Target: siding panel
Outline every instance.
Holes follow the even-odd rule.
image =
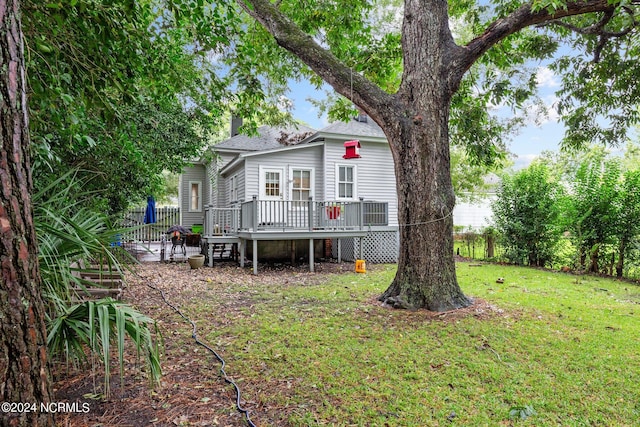
[[[216,176],[217,182],[217,186],[214,205],[221,208],[228,207],[228,183],[226,182],[228,175],[222,176],[218,173]],[[217,161],[218,163],[218,172],[225,166],[236,158],[238,154],[224,153],[218,153],[219,157]]]
[[[289,180],[289,172],[290,168],[310,168],[314,170],[314,199],[319,200],[324,198],[324,171],[322,159],[322,146],[314,146],[307,148],[301,148],[256,156],[247,157],[245,160],[246,185],[245,183],[246,192],[245,199],[250,199],[255,195],[259,195],[259,170],[260,166],[282,168],[284,175],[284,190],[285,199],[289,200],[289,195],[292,183]]]
[[[496,200],[497,196],[493,193],[483,198],[470,202],[457,202],[453,211],[453,220],[455,226],[462,226],[476,230],[480,230],[491,225],[493,216],[492,203]]]
[[[220,188],[219,199],[220,207],[229,207],[232,202],[236,202],[245,198],[245,172],[243,167],[244,163],[242,162],[230,171],[226,171],[224,175],[221,179],[222,184]],[[237,200],[231,200],[231,178],[235,176],[237,180],[237,187],[238,193]]]
[[[196,164],[185,168],[184,172],[181,176],[180,188],[181,200],[181,218],[182,225],[188,228],[195,224],[204,224],[204,203],[202,206],[202,211],[198,212],[190,212],[190,192],[189,183],[194,181],[201,182],[201,193],[203,202],[208,191],[206,170],[203,165]]]
[[[362,197],[366,200],[385,202],[389,203],[389,226],[397,226],[397,207],[396,184],[393,160],[388,144],[382,143],[361,141],[360,158],[354,159],[343,159],[344,151],[344,140],[327,140],[325,146],[326,194],[329,199],[336,199],[336,165],[355,165],[357,172],[357,196]]]

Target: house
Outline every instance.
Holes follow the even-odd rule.
[[[454,227],[462,227],[465,231],[470,230],[480,231],[492,225],[492,204],[495,199],[495,194],[488,194],[480,198],[468,200],[457,201],[453,212]]]
[[[453,212],[454,226],[461,227],[465,230],[471,230],[480,231],[492,225],[493,223],[493,216],[492,205],[498,196],[496,192],[500,181],[499,177],[493,173],[489,173],[483,178],[484,184],[484,188],[477,194],[465,193],[458,197]]]
[[[334,258],[350,260],[361,258],[371,262],[396,262],[399,248],[396,187],[393,161],[386,138],[379,126],[368,117],[362,115],[348,123],[338,122],[317,131],[301,125],[276,128],[265,126],[259,128],[257,137],[238,134],[239,120],[232,120],[231,137],[213,146],[211,159],[204,158],[185,169],[180,179],[181,224],[187,227],[203,224],[203,241],[207,248],[211,266],[217,248],[237,246],[242,266],[247,252],[252,254],[254,272],[257,272],[258,251],[263,259],[273,250],[288,253],[295,258],[300,250],[307,251],[311,270],[314,257],[329,252]]]

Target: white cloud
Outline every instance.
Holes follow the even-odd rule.
[[[555,123],[559,122],[559,115],[557,108],[558,98],[554,95],[548,95],[535,101],[527,103],[519,114],[525,121],[526,125],[541,126],[548,123]]]
[[[555,95],[551,95],[544,98],[543,100],[545,104],[546,108],[546,120],[543,121],[543,123],[552,122],[556,123],[559,122],[560,116],[557,109],[558,103],[558,99]]]
[[[539,67],[537,71],[536,76],[537,86],[540,87],[552,88],[560,86],[560,83],[555,75],[552,70],[547,67]]]
[[[278,99],[277,105],[280,110],[283,111],[292,111],[294,107],[294,100],[291,99],[283,95],[281,95]]]
[[[555,123],[559,122],[560,116],[557,109],[558,103],[558,98],[554,95],[550,95],[542,98],[542,103],[539,107],[539,115],[537,119],[537,124],[542,125],[550,122]]]
[[[519,170],[517,169],[522,169],[528,167],[535,159],[539,157],[539,155],[537,154],[520,154],[522,155],[517,155],[514,161],[514,169]]]

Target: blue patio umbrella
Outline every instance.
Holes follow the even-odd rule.
[[[157,222],[155,205],[155,201],[153,196],[148,196],[147,201],[147,206],[145,212],[144,220],[144,224],[153,224]],[[150,249],[151,235],[151,229],[152,228],[148,227],[148,235],[149,247]]]
[[[153,196],[148,196],[147,200],[147,204],[145,212],[144,221],[145,224],[152,224],[157,222],[155,206],[155,201]]]

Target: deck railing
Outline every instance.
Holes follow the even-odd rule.
[[[362,201],[322,201],[308,200],[304,201],[260,200],[256,198],[228,208],[214,208],[211,204],[205,207],[204,235],[232,235],[241,230],[312,230],[329,229],[338,230],[359,229],[369,226],[388,226],[388,202]],[[145,240],[159,241],[169,227],[180,223],[180,211],[178,207],[157,207],[156,212],[157,223],[144,225],[145,208],[135,208],[128,211],[122,222],[123,227],[132,227],[122,238],[126,240],[147,241]]]
[[[240,224],[240,207],[220,208],[215,208],[210,205],[205,208],[205,214],[204,235],[219,235],[234,234],[238,232]]]
[[[388,210],[389,204],[386,202],[364,201],[363,204],[363,222],[365,226],[387,226],[389,223],[389,214]]]
[[[251,201],[241,202],[239,229],[255,231],[268,230],[272,231],[281,230],[320,230],[324,229],[339,230],[346,230],[361,229],[366,226],[381,226],[388,225],[388,203],[371,201],[316,201],[312,200],[300,201],[272,200],[259,200],[255,196]]]

